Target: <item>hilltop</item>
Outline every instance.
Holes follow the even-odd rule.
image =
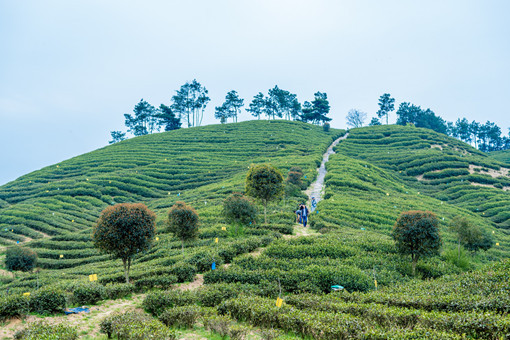
[[[483,282],[484,264],[508,258],[510,254],[509,166],[457,140],[426,129],[397,126],[378,126],[350,130],[337,146],[326,164],[325,188],[317,209],[310,218],[311,231],[296,230],[294,212],[296,204],[309,198],[300,190],[287,190],[284,199],[269,206],[269,225],[263,225],[261,217],[252,225],[243,227],[241,235],[236,235],[221,215],[221,203],[231,192],[243,191],[246,173],[251,163],[272,163],[286,175],[291,167],[303,169],[303,191],[315,180],[322,155],[335,139],[346,134],[343,130],[324,131],[321,127],[291,121],[252,121],[240,123],[191,128],[133,138],[41,169],[0,187],[0,243],[4,247],[20,243],[38,252],[42,271],[38,274],[18,274],[16,279],[2,277],[0,288],[14,294],[37,291],[41,286],[56,287],[72,297],[71,304],[90,303],[79,299],[78,290],[88,286],[88,292],[97,291],[97,299],[172,287],[179,283],[196,281],[188,287],[206,286],[189,292],[150,292],[143,307],[156,316],[165,308],[184,304],[216,307],[217,313],[229,313],[239,322],[247,322],[256,327],[275,327],[294,334],[318,337],[316,332],[331,327],[332,336],[351,336],[357,332],[383,338],[393,334],[453,338],[462,333],[480,334],[478,309],[469,297],[462,297],[457,307],[443,306],[439,300],[452,300],[452,293],[439,289],[441,285],[455,287],[462,282],[483,301],[489,301],[482,310],[497,313],[507,310],[504,273],[509,264],[488,264],[496,276]],[[101,211],[107,206],[124,202],[141,202],[157,213],[157,239],[150,250],[135,257],[131,278],[134,284],[124,285],[121,262],[99,253],[92,245],[91,231]],[[418,278],[412,277],[410,261],[397,253],[390,232],[399,213],[406,210],[430,210],[439,217],[443,245],[441,257],[420,260],[417,268]],[[492,249],[464,255],[467,263],[458,264],[451,255],[457,241],[447,227],[454,216],[466,216],[492,238]],[[200,239],[187,245],[183,255],[180,243],[166,229],[166,214],[175,201],[184,201],[196,208],[201,218]],[[321,293],[331,293],[331,285],[342,285],[349,294],[323,300]],[[471,320],[453,331],[444,319],[465,317]],[[273,304],[281,288],[288,306],[279,311]],[[401,315],[419,315],[424,316],[414,320],[416,329],[408,328]],[[504,290],[479,291],[482,284],[500,286]],[[274,319],[249,319],[268,310]],[[88,274],[98,274],[99,284],[87,284]],[[506,318],[492,330],[499,332],[510,324]],[[436,291],[438,301],[430,301],[427,291]],[[286,321],[292,315],[296,323],[303,322],[303,329]],[[411,305],[409,298],[413,289],[426,295],[416,295]],[[375,315],[397,321],[388,326]],[[342,318],[331,311],[343,311]],[[211,271],[212,261],[218,266]]]

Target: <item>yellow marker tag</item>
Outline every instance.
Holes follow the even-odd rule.
[[[483,215],[485,215],[485,212],[483,212]]]
[[[389,196],[389,193],[386,193],[387,196]]]
[[[492,234],[496,233],[494,232],[496,231],[492,231]]]
[[[217,238],[215,238],[215,243],[218,243],[219,241],[219,239]]]
[[[87,181],[89,181],[88,177],[86,180]]]
[[[165,160],[166,161],[167,161],[166,157]]]
[[[111,183],[111,180],[108,182]]]
[[[278,308],[282,307],[283,301],[279,296],[276,301],[276,305]]]
[[[26,292],[22,294],[24,295],[22,296],[30,296],[30,292]]]
[[[73,222],[74,224],[74,219],[70,222]]]
[[[59,165],[55,166],[58,168],[59,168]]]
[[[59,257],[62,258],[65,256],[62,254],[61,253]]]
[[[89,275],[89,280],[90,282],[97,281],[97,274],[93,274]]]
[[[377,280],[374,280],[375,286],[376,289],[377,287]]]
[[[496,242],[496,246],[499,246],[501,244],[497,243]]]
[[[11,232],[13,232],[13,229],[11,229]]]
[[[228,230],[226,228],[226,227],[223,226],[222,229],[224,231]]]
[[[156,241],[159,241],[159,237],[156,237]]]

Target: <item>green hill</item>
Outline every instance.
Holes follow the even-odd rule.
[[[23,292],[39,292],[41,286],[62,288],[76,305],[89,304],[79,296],[116,297],[153,288],[167,288],[176,283],[193,281],[197,273],[203,274],[205,286],[199,290],[183,293],[173,290],[149,293],[144,303],[145,309],[155,315],[170,307],[182,308],[215,307],[214,312],[208,309],[203,313],[225,314],[259,328],[277,328],[295,335],[317,338],[348,338],[363,334],[367,339],[404,338],[461,338],[464,333],[473,338],[486,338],[488,333],[503,336],[509,332],[510,319],[499,314],[508,312],[508,262],[491,264],[510,257],[509,166],[459,141],[426,129],[396,126],[380,126],[350,130],[347,138],[339,143],[326,166],[325,189],[316,211],[310,216],[310,225],[316,231],[301,237],[295,236],[295,204],[306,199],[304,192],[288,189],[283,200],[272,204],[268,209],[270,225],[263,225],[261,217],[237,236],[221,216],[221,204],[230,193],[243,190],[247,169],[251,163],[272,163],[286,175],[291,167],[301,167],[305,175],[302,190],[315,179],[324,152],[334,139],[344,134],[342,130],[323,131],[322,127],[287,121],[252,121],[240,123],[185,129],[134,138],[70,159],[23,176],[0,187],[0,244],[3,248],[20,243],[35,250],[39,254],[41,273],[19,273],[15,279],[0,276],[0,292],[8,288],[12,297],[0,295],[0,304],[7,306]],[[143,202],[156,213],[158,237],[151,250],[136,255],[130,276],[135,285],[125,285],[121,263],[97,252],[92,245],[91,232],[101,211],[107,206],[124,202]],[[412,277],[410,260],[398,254],[391,236],[391,230],[398,215],[404,210],[430,210],[439,217],[443,244],[441,256],[419,260],[416,277]],[[200,239],[187,245],[183,255],[180,241],[167,232],[165,222],[168,209],[180,199],[196,208],[201,218]],[[464,263],[456,262],[456,240],[446,227],[454,216],[466,216],[492,238],[491,250],[463,254]],[[286,303],[280,310],[273,303],[281,293]],[[98,274],[99,284],[87,284],[89,274]],[[332,285],[342,285],[345,291],[330,295]],[[13,315],[6,306],[0,314]],[[210,270],[214,261],[218,269]]]
[[[489,156],[497,160],[510,166],[510,150],[505,150],[501,151],[497,151],[491,152],[490,151]]]

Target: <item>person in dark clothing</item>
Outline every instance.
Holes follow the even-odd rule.
[[[306,205],[302,204],[300,208],[301,214],[301,219],[304,227],[308,226],[307,225],[307,221],[309,213],[309,211]]]

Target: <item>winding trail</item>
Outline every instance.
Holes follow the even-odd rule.
[[[320,166],[317,171],[318,171],[318,175],[316,181],[311,184],[309,188],[305,192],[308,196],[310,203],[312,196],[316,198],[317,204],[322,198],[322,193],[324,185],[324,181],[327,171],[325,165],[329,160],[329,156],[335,153],[333,149],[340,141],[348,137],[348,131],[344,136],[340,137],[333,142],[328,148],[326,152],[324,153],[322,162]]]

